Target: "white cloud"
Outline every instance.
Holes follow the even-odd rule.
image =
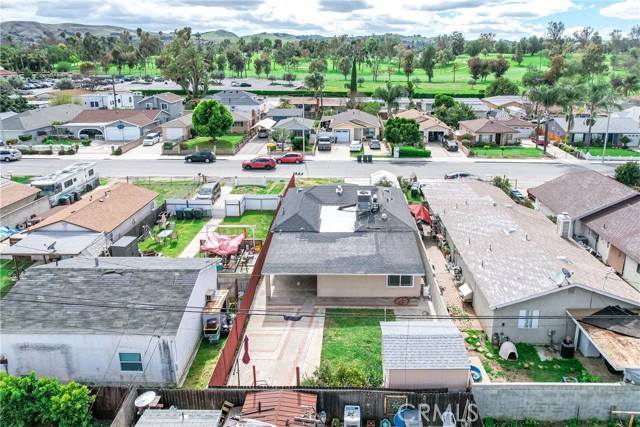
[[[607,17],[629,20],[640,20],[640,3],[636,0],[626,0],[621,2],[615,3],[601,9],[600,11],[600,15]]]

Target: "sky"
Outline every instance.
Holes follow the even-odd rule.
[[[572,34],[574,30],[587,26],[595,28],[605,40],[614,28],[626,33],[640,22],[640,0],[365,0],[98,0],[0,0],[1,21],[24,20],[46,23],[78,23],[120,26],[134,30],[139,27],[146,31],[170,32],[189,25],[195,33],[222,29],[241,35],[278,32],[298,35],[315,34],[326,36],[345,34],[352,36],[392,33],[430,37],[459,30],[468,38],[474,38],[484,32],[496,33],[497,37],[512,40],[533,35],[543,35],[548,21],[563,21],[567,29],[565,34]]]

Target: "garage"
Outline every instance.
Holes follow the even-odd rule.
[[[175,140],[182,139],[184,132],[184,128],[164,128],[164,140],[168,140],[170,141]]]
[[[348,129],[335,129],[334,132],[335,142],[340,143],[350,143],[351,141],[350,134],[350,130]]]
[[[126,127],[118,128],[123,125],[119,125],[118,127],[106,127],[106,141],[129,141],[137,139],[141,136],[140,129],[136,127]]]

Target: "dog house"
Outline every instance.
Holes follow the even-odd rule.
[[[499,352],[499,354],[503,359],[508,360],[518,360],[518,355],[516,347],[514,343],[510,341],[505,341],[501,346]]]

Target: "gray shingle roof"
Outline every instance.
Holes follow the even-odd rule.
[[[30,110],[9,117],[2,120],[2,125],[5,131],[13,131],[18,130],[29,131],[52,126],[52,122],[61,122],[65,123],[71,121],[86,108],[75,104],[63,104],[65,105],[54,106],[40,109]]]
[[[288,117],[290,118],[283,119],[279,121],[274,125],[272,129],[279,129],[302,130],[314,130],[314,120],[308,119],[303,119],[300,117]]]
[[[473,277],[475,283],[487,300],[489,306],[493,309],[560,289],[553,280],[554,275],[563,268],[567,268],[567,259],[574,274],[571,278],[572,286],[579,286],[608,296],[640,305],[640,292],[615,275],[610,275],[605,282],[608,271],[607,267],[584,250],[559,236],[554,225],[542,213],[517,205],[499,189],[491,185],[475,181],[456,182],[439,181],[428,183],[422,187],[430,207],[439,217],[456,248]]]
[[[205,99],[213,99],[218,101],[226,106],[239,105],[245,105],[256,106],[261,103],[255,100],[253,95],[247,92],[240,90],[224,90],[215,94],[205,97]]]
[[[381,122],[379,117],[370,114],[356,109],[352,109],[333,116],[331,124],[331,128],[335,128],[345,123],[351,122],[355,122],[361,124],[368,125],[374,127],[381,127]]]
[[[166,409],[161,410],[146,410],[135,425],[135,427],[209,427],[218,425],[221,415],[221,410],[198,410],[178,409],[174,410]]]
[[[99,258],[99,267],[95,268],[95,260],[91,258],[75,258],[28,269],[14,287],[0,303],[0,332],[5,333],[103,334],[170,335],[177,331],[200,271],[215,264],[212,260],[203,259],[167,258],[111,258]]]
[[[565,211],[574,219],[579,219],[636,196],[640,193],[612,179],[594,171],[585,171],[566,174],[527,191],[533,195],[542,203],[558,215]]]
[[[301,117],[303,112],[302,108],[275,108],[269,110],[266,114],[267,117]]]
[[[462,335],[456,326],[450,321],[395,321],[393,322],[380,322],[382,331],[383,368],[387,370],[400,369],[469,369],[470,364]]]
[[[630,117],[616,117],[612,116],[609,122],[608,132],[611,134],[635,134],[640,133],[640,125]],[[594,125],[591,130],[592,134],[597,133],[603,134],[607,132],[607,117],[597,117]],[[571,133],[577,133],[579,134],[588,132],[588,125],[585,123],[586,119],[580,118],[575,118]],[[566,119],[562,117],[554,117],[553,120],[565,133],[568,128]]]

